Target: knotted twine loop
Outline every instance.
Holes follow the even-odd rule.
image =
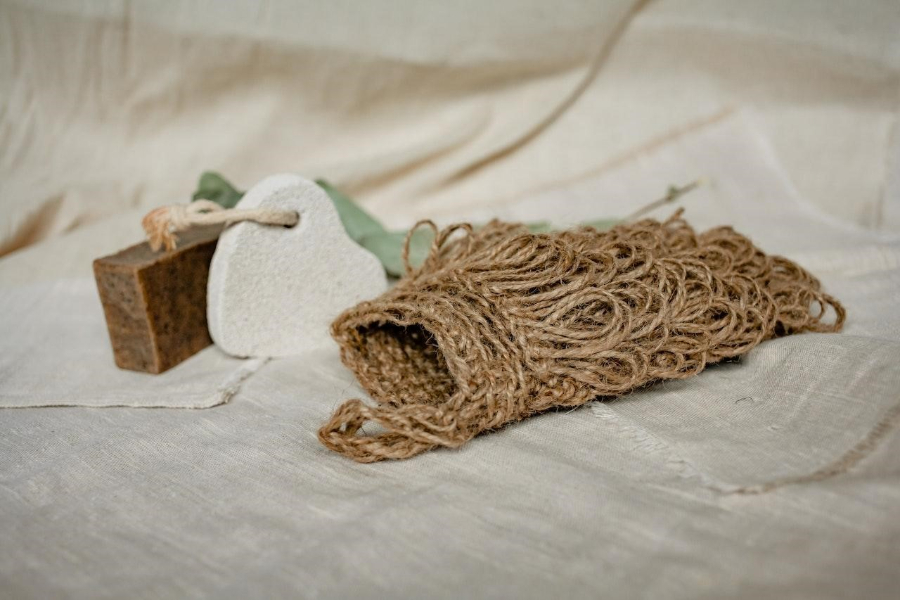
[[[345,402],[319,431],[319,438],[326,447],[361,462],[407,458],[436,447],[458,447],[476,435],[551,408],[579,406],[596,398],[621,395],[654,381],[686,378],[698,374],[709,364],[742,355],[767,338],[803,332],[840,331],[846,315],[841,303],[823,292],[819,282],[801,267],[782,257],[767,255],[728,226],[698,234],[681,218],[681,210],[665,222],[643,220],[602,232],[589,228],[532,235],[524,226],[494,221],[478,231],[459,225],[440,231],[430,222],[422,223],[437,233],[427,261],[416,270],[407,264],[407,275],[387,293],[344,312],[331,327],[343,360],[377,404],[373,406],[356,399]],[[452,232],[463,228],[469,235],[448,240]],[[367,421],[375,425],[375,431],[362,431]]]
[[[295,226],[299,221],[299,214],[294,211],[264,208],[246,209],[226,209],[209,200],[198,200],[185,205],[173,205],[156,208],[148,213],[141,221],[151,247],[155,252],[164,246],[169,252],[177,247],[176,233],[197,226],[223,224],[229,224],[242,221],[251,221],[268,225]]]

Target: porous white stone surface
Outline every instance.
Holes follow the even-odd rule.
[[[341,312],[363,300],[374,298],[387,288],[386,276],[380,261],[349,238],[329,197],[318,185],[297,175],[283,174],[268,177],[257,184],[242,198],[236,208],[268,208],[298,211],[299,223],[291,228],[243,222],[230,226],[221,235],[211,264],[208,288],[208,321],[212,339],[227,354],[244,357],[277,357],[294,355],[333,344],[329,331],[330,324]]]

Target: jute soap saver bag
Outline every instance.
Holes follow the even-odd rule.
[[[346,401],[319,431],[319,438],[326,447],[361,462],[408,458],[434,447],[458,447],[480,433],[554,407],[574,407],[598,398],[617,396],[658,380],[691,378],[712,363],[742,355],[767,338],[808,331],[833,332],[841,329],[846,314],[838,301],[822,292],[818,280],[782,256],[768,256],[728,226],[698,234],[682,219],[680,211],[663,223],[648,219],[602,232],[589,228],[533,235],[525,226],[494,221],[476,231],[466,224],[439,230],[427,220],[435,235],[429,256],[418,269],[410,269],[393,289],[342,314],[331,327],[345,363],[378,405],[368,405],[357,399]],[[372,432],[360,430],[367,421],[376,424]]]

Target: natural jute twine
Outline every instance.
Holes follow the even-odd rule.
[[[188,204],[164,206],[153,210],[143,217],[142,224],[151,247],[155,252],[163,247],[170,251],[175,249],[177,245],[176,233],[197,226],[222,224],[226,225],[237,222],[250,221],[268,225],[295,226],[299,221],[299,214],[294,211],[264,208],[244,209],[226,209],[210,200],[197,200]]]
[[[480,433],[554,407],[574,407],[600,397],[618,396],[654,381],[686,378],[697,374],[710,364],[745,353],[767,338],[808,331],[833,332],[841,329],[846,314],[839,302],[821,291],[818,280],[786,258],[767,255],[728,226],[698,234],[680,217],[680,211],[663,223],[648,219],[601,232],[588,228],[545,234],[530,234],[524,226],[494,221],[476,232],[468,225],[458,225],[439,231],[432,222],[423,222],[436,232],[429,258],[384,295],[344,312],[331,327],[343,360],[377,403],[374,407],[356,399],[345,402],[319,431],[319,440],[329,448],[361,462],[407,458],[437,446],[458,447]],[[370,420],[377,428],[365,435],[360,428]],[[829,306],[835,314],[828,323],[824,319]],[[461,229],[467,235],[450,237]]]

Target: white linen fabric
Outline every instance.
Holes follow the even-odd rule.
[[[263,364],[264,360],[242,360],[230,357],[214,346],[208,347],[179,365],[159,375],[122,370],[116,367],[102,309],[94,279],[63,279],[55,282],[0,288],[0,392],[0,408],[54,406],[112,406],[190,408],[206,408],[226,402],[237,392],[241,382]]]
[[[754,106],[786,169],[803,195],[842,220],[896,232],[900,215],[886,199],[898,197],[896,179],[886,183],[887,166],[900,160],[900,139],[897,135],[900,64],[900,4],[893,0],[662,0],[514,0],[425,2],[419,0],[218,2],[202,0],[157,0],[153,2],[54,0],[4,0],[0,12],[0,255],[136,207],[144,209],[189,199],[201,170],[218,169],[244,189],[274,171],[329,177],[395,225],[517,197],[620,160],[631,148],[734,106]]]
[[[497,216],[508,219],[531,220],[549,219],[561,225],[572,225],[602,216],[624,217],[632,210],[663,196],[669,186],[699,181],[699,187],[682,198],[678,205],[686,210],[685,216],[696,228],[703,229],[728,224],[750,237],[767,252],[787,255],[818,271],[834,271],[838,260],[841,269],[857,271],[867,268],[856,259],[839,261],[844,249],[868,249],[869,261],[875,260],[874,269],[900,265],[891,261],[891,252],[881,252],[885,247],[900,241],[900,233],[874,231],[823,213],[807,202],[798,192],[780,164],[770,142],[762,135],[757,112],[729,110],[702,124],[671,135],[664,143],[635,148],[624,162],[611,168],[601,167],[594,173],[505,204],[482,207],[465,214],[471,218],[482,219]],[[665,205],[648,214],[663,219],[676,209],[670,205]]]
[[[575,220],[625,214],[662,193],[668,185],[706,176],[707,183],[683,199],[687,218],[699,227],[730,223],[771,252],[783,252],[813,267],[849,311],[845,333],[800,335],[764,343],[738,362],[718,365],[690,380],[653,386],[612,402],[543,414],[477,438],[458,450],[436,450],[407,461],[360,465],[326,450],[316,439],[317,429],[346,398],[366,396],[333,351],[272,360],[247,379],[229,403],[201,411],[70,408],[0,409],[0,595],[16,598],[350,597],[683,598],[895,598],[900,585],[900,440],[896,426],[900,403],[900,317],[900,247],[895,239],[821,217],[800,200],[751,116],[735,112],[638,153],[618,166],[494,209],[459,212],[458,217]],[[19,279],[30,264],[38,280],[55,274],[49,252],[98,244],[75,233],[0,262]],[[3,326],[28,317],[20,305],[46,288],[12,286],[4,292],[9,312]],[[27,332],[16,329],[11,343],[28,344]]]

